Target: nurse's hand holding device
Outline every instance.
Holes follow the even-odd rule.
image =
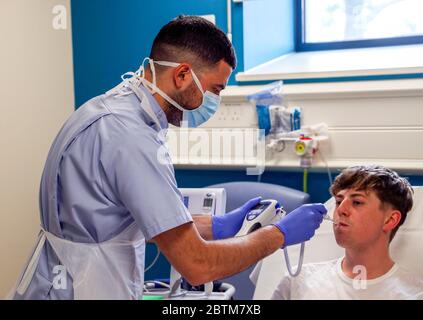
[[[262,200],[247,213],[244,220],[242,225],[236,236],[242,236],[254,231],[263,226],[269,225],[273,222],[279,221],[286,213],[285,211],[276,200]]]
[[[247,214],[255,207],[259,204],[262,199],[261,197],[258,197],[248,200],[244,205],[229,212],[223,215],[216,215],[212,217],[212,231],[214,240],[224,239],[234,237],[240,229]]]
[[[320,225],[327,212],[326,208],[321,204],[307,204],[300,207],[287,214],[281,205],[275,200],[270,199],[261,201],[246,214],[243,224],[236,236],[242,236],[254,231],[263,226],[273,224],[283,233],[285,238],[284,247],[284,251],[287,268],[291,276],[296,276],[300,273],[304,254],[304,242],[308,240],[314,235],[315,231]],[[295,273],[292,271],[287,250],[287,246],[296,244],[301,243],[300,259],[298,265],[297,271]],[[313,219],[304,219],[305,216],[309,216]]]
[[[236,236],[241,236],[249,233],[263,226],[272,224],[279,228],[285,237],[285,242],[284,247],[291,245],[300,243],[308,240],[314,235],[315,229],[319,226],[327,212],[325,207],[321,204],[306,204],[292,211],[291,213],[287,214],[283,207],[275,200],[271,199],[261,200],[256,206],[252,207],[246,215],[242,225]],[[304,222],[304,216],[307,215],[314,217],[306,225]]]

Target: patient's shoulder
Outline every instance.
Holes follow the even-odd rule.
[[[397,277],[401,279],[404,282],[406,282],[422,289],[423,289],[423,276],[415,274],[406,268],[400,266],[399,265],[396,273]]]
[[[397,270],[389,280],[388,278],[389,283],[392,288],[391,291],[398,297],[402,299],[419,300],[423,300],[423,276],[411,272],[405,268],[398,266]]]

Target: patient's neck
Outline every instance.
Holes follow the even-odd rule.
[[[384,244],[382,243],[378,245],[374,244],[364,249],[346,249],[344,260],[342,262],[342,269],[345,275],[352,279],[356,277],[359,271],[362,276],[362,269],[354,270],[354,267],[359,266],[364,266],[365,268],[368,280],[377,278],[385,274],[393,267],[394,263],[389,254],[389,244]]]

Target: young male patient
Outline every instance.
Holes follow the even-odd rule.
[[[334,232],[337,244],[345,249],[345,256],[337,260],[318,263],[312,263],[304,265],[300,275],[295,278],[285,276],[272,295],[272,299],[375,299],[423,299],[423,279],[412,275],[395,263],[390,256],[389,249],[390,243],[398,229],[404,222],[413,204],[412,196],[413,192],[409,183],[395,172],[387,168],[379,166],[357,166],[345,169],[336,179],[331,188],[331,192],[336,200]]]

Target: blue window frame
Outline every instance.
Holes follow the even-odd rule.
[[[402,45],[423,43],[423,20],[420,15],[423,10],[423,0],[418,0],[295,0],[295,19],[296,51],[311,51],[384,46]]]

